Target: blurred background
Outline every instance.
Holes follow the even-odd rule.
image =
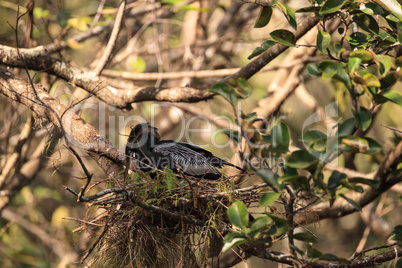
[[[33,115],[29,109],[0,95],[0,163],[2,180],[12,186],[10,192],[0,194],[9,196],[0,200],[0,267],[75,267],[93,240],[92,232],[79,230],[87,216],[97,214],[96,209],[76,202],[76,197],[65,190],[64,185],[78,191],[83,184],[84,175],[77,161],[63,145],[64,141],[52,125]],[[274,9],[270,24],[263,28],[253,28],[259,11],[258,6],[237,0],[191,1],[172,0],[158,1],[140,1],[127,1],[126,12],[112,58],[101,78],[117,88],[129,88],[137,86],[164,87],[182,86],[205,87],[220,78],[231,74],[249,62],[248,57],[267,38],[271,30],[290,27],[280,9]],[[16,47],[16,34],[12,27],[18,27],[19,47],[29,48],[41,45],[66,43],[65,47],[56,51],[53,56],[89,72],[96,67],[109,39],[119,1],[38,0],[0,1],[0,44]],[[198,145],[231,162],[240,164],[240,159],[235,157],[238,147],[222,129],[234,128],[234,114],[231,106],[221,97],[195,103],[144,102],[133,104],[130,112],[105,104],[93,96],[74,108],[75,112],[104,135],[123,153],[130,128],[137,123],[149,122],[158,128],[163,139],[180,140]],[[279,120],[286,122],[290,129],[293,146],[304,146],[298,139],[303,131],[303,123],[311,114],[335,102],[338,114],[328,122],[319,122],[308,127],[326,132],[329,124],[352,117],[350,96],[343,84],[311,76],[305,69],[297,76],[302,80],[296,91],[284,98],[279,110],[269,111],[270,103],[278,90],[282,90],[291,79],[289,68],[296,63],[314,61],[326,55],[313,52],[297,53],[290,49],[274,60],[263,70],[249,80],[252,90],[251,96],[239,103],[239,109],[245,113],[267,111],[268,121]],[[322,221],[310,227],[320,239],[316,248],[347,259],[361,245],[367,247],[385,243],[384,238],[366,228],[363,211],[338,219]],[[381,144],[385,153],[393,146],[394,132],[381,126],[381,124],[402,129],[402,107],[386,102],[377,115],[368,135]],[[67,106],[88,96],[87,92],[47,73],[31,72],[35,83],[43,83],[51,95]],[[402,222],[400,195],[402,191],[397,189],[381,197],[378,209],[389,227]],[[377,169],[380,159],[358,153],[352,163],[345,163],[344,157],[339,159],[338,166],[354,166],[359,172],[369,173]],[[81,150],[77,149],[98,183],[87,194],[92,194],[104,188],[105,177],[101,169]],[[210,70],[197,78],[183,74],[180,78],[142,79],[141,73],[176,72]],[[278,264],[253,259],[237,267],[274,267]],[[286,4],[295,9],[308,6],[309,1],[287,1]],[[261,183],[261,179],[245,179],[241,182],[243,186]],[[315,45],[315,39],[302,38],[301,43]],[[14,74],[26,77],[23,70],[13,69]],[[287,244],[277,243],[278,250],[286,250]],[[132,74],[132,79],[122,79],[123,72]],[[18,21],[16,17],[31,10]],[[339,38],[339,34],[334,30],[333,39]],[[227,73],[221,74],[214,71],[223,69]],[[394,88],[401,88],[400,82]]]

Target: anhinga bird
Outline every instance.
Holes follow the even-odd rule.
[[[143,171],[149,171],[153,169],[161,169],[168,168],[177,173],[182,173],[190,176],[212,180],[216,180],[223,176],[216,168],[221,168],[226,165],[234,167],[244,172],[244,170],[224,160],[213,155],[212,153],[194,145],[170,140],[162,140],[156,128],[147,123],[138,124],[131,130],[126,147],[126,155],[129,156],[127,163],[128,169],[133,157],[136,159],[137,168]]]

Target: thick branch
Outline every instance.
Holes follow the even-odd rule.
[[[387,179],[391,173],[393,167],[402,162],[402,142],[399,142],[394,150],[390,152],[381,165],[375,177],[375,179],[381,182],[380,186],[376,188],[365,187],[365,192],[362,194],[353,192],[347,195],[362,207],[364,207],[390,188],[394,185],[402,181],[402,176],[395,177]],[[357,210],[349,204],[345,199],[338,198],[330,208],[329,202],[323,202],[308,208],[309,212],[305,211],[296,215],[295,220],[296,224],[303,224],[315,222],[327,218],[338,218],[352,213]]]
[[[169,88],[157,87],[135,87],[127,89],[117,89],[108,85],[93,73],[84,71],[77,67],[72,66],[61,60],[49,56],[43,48],[39,47],[32,49],[19,49],[24,61],[24,63],[17,54],[17,49],[11,47],[0,45],[0,62],[10,67],[25,68],[25,66],[29,69],[48,73],[57,76],[74,85],[82,88],[108,104],[124,109],[132,109],[130,103],[155,100],[158,101],[181,102],[195,102],[212,98],[213,94],[205,90],[200,90],[189,87],[173,87]]]
[[[122,154],[114,147],[110,143],[105,137],[101,136],[95,128],[84,121],[83,119],[63,105],[56,99],[52,98],[43,88],[40,84],[36,84],[34,90],[29,83],[15,77],[10,73],[0,69],[0,93],[24,105],[34,111],[39,118],[45,118],[61,129],[61,123],[67,138],[72,145],[82,148],[87,151],[110,178],[116,177],[122,169],[120,165],[124,159],[124,155]],[[41,99],[41,103],[37,98]]]

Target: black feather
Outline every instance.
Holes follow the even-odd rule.
[[[170,140],[160,140],[160,136],[156,128],[146,123],[137,125],[131,130],[126,147],[126,155],[134,157],[138,160],[136,164],[137,168],[143,171],[148,171],[154,169],[161,169],[168,168],[176,172],[180,172],[190,176],[212,180],[218,180],[223,175],[216,169],[225,166],[231,166],[245,172],[245,170],[222,159],[215,156],[210,152],[194,145]]]

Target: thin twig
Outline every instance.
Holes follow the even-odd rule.
[[[388,244],[386,245],[371,247],[358,252],[355,252],[351,259],[350,258],[350,262],[352,262],[359,256],[365,253],[370,251],[377,250],[385,248],[389,248],[390,247],[395,246],[399,243],[396,242],[394,243]]]
[[[121,24],[123,17],[126,4],[126,0],[121,0],[120,5],[116,18],[115,22],[110,38],[105,51],[102,56],[102,57],[99,62],[94,71],[97,76],[99,76],[109,60],[109,58],[112,52],[117,40],[118,35],[120,30]]]

